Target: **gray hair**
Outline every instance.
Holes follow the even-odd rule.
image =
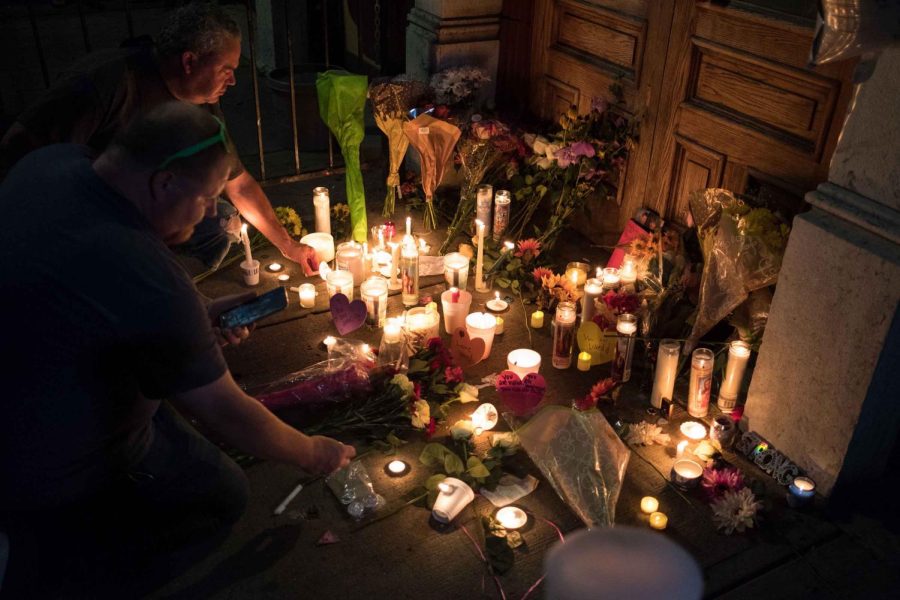
[[[158,53],[163,57],[178,56],[185,52],[192,52],[201,56],[214,52],[221,48],[225,37],[240,38],[241,34],[238,24],[223,8],[215,4],[203,2],[194,2],[177,9],[169,18],[158,34],[156,44]]]

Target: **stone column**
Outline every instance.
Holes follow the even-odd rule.
[[[829,181],[805,197],[814,208],[795,219],[747,401],[744,427],[756,432],[805,470],[817,483],[819,492],[828,495],[880,476],[896,442],[900,418],[900,340],[900,150],[900,48],[885,50],[871,79],[861,86],[831,162]]]
[[[415,6],[409,14],[406,36],[406,74],[426,81],[434,73],[450,67],[473,65],[486,70],[492,81],[483,91],[482,98],[492,105],[495,93],[499,53],[500,14],[502,9],[502,0],[416,0]]]

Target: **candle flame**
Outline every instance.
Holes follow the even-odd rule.
[[[241,233],[243,236],[247,235],[248,230],[248,226],[247,223],[243,223],[241,226]]]
[[[337,340],[334,336],[327,336],[323,341],[324,345],[329,348],[335,344]]]
[[[450,484],[443,482],[438,483],[438,488],[442,493],[451,494],[455,488],[455,487]]]
[[[507,249],[511,251],[512,250],[513,250],[515,246],[513,242],[509,241],[506,241],[504,244]]]

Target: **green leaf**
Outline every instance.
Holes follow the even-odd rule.
[[[449,451],[448,450],[444,457],[444,467],[446,472],[451,475],[456,475],[461,474],[464,470],[464,466],[462,460],[455,454]]]
[[[490,471],[482,462],[478,457],[470,456],[467,462],[467,472],[473,477],[477,479],[484,479],[490,476]]]
[[[426,466],[433,467],[444,467],[444,457],[449,451],[442,445],[438,443],[428,443],[423,449],[419,458],[420,462]]]
[[[447,476],[443,474],[437,474],[428,478],[425,483],[425,487],[428,491],[432,491],[437,489],[439,483],[443,481]]]
[[[510,279],[503,277],[498,277],[496,280],[498,286],[502,287],[503,288],[507,288],[509,287],[511,283]]]
[[[486,551],[489,562],[493,571],[498,574],[503,574],[507,572],[514,566],[515,560],[514,552],[507,543],[506,539],[498,537],[491,536],[486,539]]]
[[[514,290],[519,290],[520,288],[520,282],[519,280],[515,280],[511,282],[511,288]]]
[[[395,448],[406,444],[408,442],[399,438],[393,433],[389,433],[386,437],[386,442]]]

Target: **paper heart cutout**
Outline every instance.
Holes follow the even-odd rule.
[[[587,321],[580,326],[577,332],[577,340],[580,351],[591,353],[591,365],[597,365],[607,363],[613,360],[615,355],[616,337],[614,333],[607,335],[594,321]]]
[[[360,328],[366,322],[367,311],[365,303],[360,300],[349,301],[346,295],[338,293],[331,297],[329,304],[333,320],[338,331],[342,336],[352,332]]]
[[[543,376],[538,373],[528,373],[523,380],[513,371],[506,370],[499,374],[496,385],[497,392],[503,404],[516,416],[525,416],[533,412],[543,398],[546,390],[546,382]]]
[[[464,328],[458,327],[453,332],[451,336],[450,353],[457,365],[463,368],[467,368],[476,364],[482,360],[485,352],[486,346],[484,340],[480,338],[470,338],[467,332]]]

